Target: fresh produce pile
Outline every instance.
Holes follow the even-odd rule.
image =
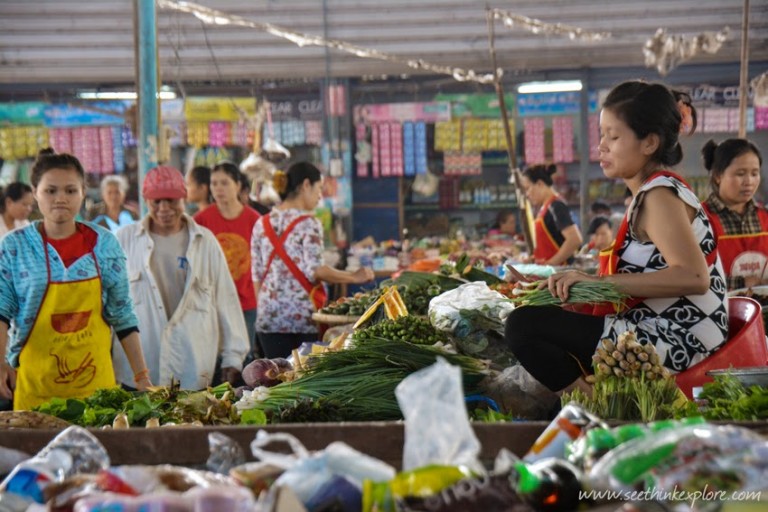
[[[602,340],[593,358],[593,362],[595,366],[595,375],[587,381],[594,382],[604,377],[616,376],[620,377],[639,378],[643,376],[648,380],[664,379],[670,377],[669,372],[661,363],[659,356],[652,344],[641,345],[637,340],[636,333],[629,331],[619,335],[616,344],[610,339],[606,338]]]
[[[735,377],[729,374],[715,376],[715,382],[704,384],[703,390],[697,399],[703,404],[701,412],[707,419],[716,420],[730,420],[745,421],[764,420],[768,418],[768,388],[754,385],[746,387]]]
[[[378,288],[367,292],[360,292],[356,293],[351,297],[342,297],[320,309],[320,313],[331,315],[350,316],[361,316],[369,306],[378,299],[381,294],[382,290]]]
[[[55,398],[34,408],[35,411],[51,415],[77,425],[88,427],[101,427],[111,425],[117,427],[138,426],[153,426],[173,424],[223,425],[240,423],[232,402],[234,391],[228,383],[201,391],[192,391],[180,390],[177,382],[168,387],[158,387],[143,393],[131,393],[120,388],[99,389],[90,396],[83,399],[68,398],[68,399]]]
[[[636,421],[652,421],[676,417],[676,411],[686,408],[687,400],[667,371],[660,363],[658,355],[652,344],[640,345],[634,332],[626,332],[619,336],[615,344],[609,339],[603,339],[593,358],[595,374],[585,379],[594,384],[591,396],[579,390],[563,394],[561,400],[564,405],[572,401],[578,403],[591,413],[606,419]]]
[[[462,368],[465,394],[478,393],[478,385],[485,375],[485,369],[479,361],[473,358],[448,353],[437,348],[376,337],[372,337],[341,351],[323,353],[311,357],[301,376],[290,382],[285,382],[269,388],[262,387],[249,391],[244,391],[243,396],[235,405],[242,414],[251,411],[263,411],[268,421],[275,423],[290,417],[290,421],[381,421],[401,419],[402,415],[394,393],[396,386],[409,374],[433,364],[439,355],[449,362]]]
[[[394,320],[384,320],[369,327],[355,331],[352,337],[357,342],[364,342],[368,340],[380,338],[400,342],[406,342],[417,344],[432,345],[436,343],[447,343],[448,339],[445,334],[435,329],[426,318],[411,315],[402,316]]]

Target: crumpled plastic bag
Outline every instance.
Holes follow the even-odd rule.
[[[229,474],[230,470],[235,467],[245,463],[245,454],[243,448],[234,440],[228,436],[217,432],[208,433],[208,438],[210,454],[206,464],[207,469],[216,473],[225,474]]]
[[[444,293],[430,300],[428,315],[432,324],[436,329],[459,336],[468,334],[467,330],[471,331],[489,328],[501,334],[504,334],[504,325],[507,317],[514,308],[513,304],[501,294],[490,289],[485,282],[472,282],[464,284],[453,290]],[[466,315],[462,315],[462,310],[473,311],[477,315],[470,324],[466,320]]]
[[[295,436],[283,432],[269,433],[261,429],[251,444],[252,455],[262,461],[286,470],[275,482],[272,488],[290,487],[297,497],[306,505],[337,476],[343,477],[360,489],[364,480],[382,481],[392,479],[396,473],[395,469],[386,463],[362,453],[341,442],[333,442],[322,451],[310,453]],[[275,441],[287,442],[292,453],[288,454],[269,451],[263,447]]]
[[[431,324],[437,329],[449,333],[454,344],[461,353],[481,359],[489,360],[502,367],[512,366],[518,360],[503,340],[506,319],[515,306],[501,294],[492,290],[483,282],[473,282],[462,285],[455,289],[442,294],[432,299],[429,306],[429,316]]]
[[[405,439],[403,451],[403,470],[407,471],[433,464],[448,466],[463,466],[481,474],[485,471],[479,460],[481,446],[469,422],[465,404],[460,368],[447,363],[443,358],[438,357],[436,363],[412,374],[403,380],[394,390],[405,420]]]
[[[518,417],[533,420],[543,420],[548,419],[551,412],[560,399],[557,395],[542,384],[526,371],[522,365],[519,364],[506,368],[501,372],[485,379],[481,384],[485,394],[496,402],[504,413],[511,413]]]

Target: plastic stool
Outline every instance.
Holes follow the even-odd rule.
[[[705,374],[710,370],[764,366],[768,363],[768,351],[765,340],[765,332],[762,317],[761,305],[753,299],[745,297],[730,297],[728,301],[729,313],[729,338],[723,346],[707,358],[675,376],[677,385],[690,400],[693,388],[702,386],[706,382],[712,382],[713,378]]]

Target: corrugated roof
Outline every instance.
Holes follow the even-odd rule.
[[[498,61],[507,73],[587,67],[643,66],[642,46],[658,28],[666,28],[670,33],[689,36],[730,26],[730,37],[716,55],[698,55],[691,63],[739,62],[743,1],[675,0],[647,1],[521,0],[489,2],[493,6],[550,23],[561,23],[612,33],[614,37],[600,42],[573,41],[565,37],[545,37],[495,24]],[[420,58],[439,64],[483,71],[490,69],[486,17],[487,0],[325,0],[198,0],[209,7],[260,22],[270,22],[292,30],[329,37],[405,57]],[[26,0],[0,2],[0,83],[70,83],[103,84],[133,82],[134,74],[133,0],[88,1]],[[302,47],[257,30],[233,26],[207,26],[190,14],[158,9],[158,36],[161,76],[164,82],[203,80],[314,78],[327,76],[356,77],[367,75],[396,75],[417,73],[401,64],[367,59],[317,47]],[[768,1],[751,0],[750,59],[768,61]]]

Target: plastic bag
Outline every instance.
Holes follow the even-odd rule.
[[[507,281],[512,280],[509,271],[507,270],[507,266],[511,266],[518,272],[526,276],[534,278],[545,279],[555,273],[555,267],[549,265],[531,264],[526,264],[516,263],[512,260],[509,260],[504,264],[503,279]]]
[[[763,489],[768,478],[768,442],[756,433],[744,428],[729,426],[717,426],[705,424],[663,430],[626,442],[608,453],[595,464],[589,474],[589,480],[595,488],[628,491],[639,489],[651,489],[673,496],[674,490],[683,491],[676,496],[678,500],[689,501],[705,490],[725,491],[728,497],[731,491]]]
[[[513,365],[517,360],[503,339],[506,318],[515,306],[502,295],[490,289],[485,282],[472,282],[460,286],[454,290],[442,294],[432,299],[429,306],[429,316],[431,324],[437,329],[449,333],[452,337],[452,341],[460,352],[477,358],[490,360],[498,366],[505,367]]]
[[[311,454],[298,439],[287,433],[270,433],[260,430],[251,445],[253,455],[262,461],[285,469],[284,473],[276,480],[273,488],[288,486],[304,504],[310,503],[315,495],[336,476],[344,477],[355,485],[358,489],[362,489],[363,481],[367,479],[377,481],[392,479],[397,472],[390,465],[362,453],[341,442],[332,442],[324,450]],[[280,441],[288,443],[291,449],[291,454],[277,453],[266,450],[264,447],[274,441]]]
[[[482,474],[484,469],[478,459],[480,451],[480,444],[469,422],[464,401],[460,368],[449,364],[442,358],[438,357],[436,364],[418,371],[405,378],[394,390],[405,420],[405,438],[403,454],[403,470],[410,470],[434,464],[448,466],[463,466]]]
[[[482,389],[485,394],[496,402],[504,413],[511,413],[517,417],[533,420],[542,420],[549,419],[554,406],[560,402],[560,398],[526,371],[522,365],[517,364],[506,368],[500,373],[493,374],[482,382]]]
[[[429,320],[436,329],[459,336],[465,335],[474,330],[484,329],[488,327],[503,335],[505,321],[510,312],[514,309],[514,305],[501,294],[490,289],[485,282],[473,282],[464,284],[453,290],[444,293],[432,299],[429,305]],[[462,316],[462,310],[475,312],[480,315],[475,318],[474,324],[466,322],[466,315]],[[478,325],[483,318],[488,322],[484,325]]]
[[[222,474],[228,474],[231,469],[245,462],[245,454],[240,444],[235,441],[231,438],[218,432],[208,433],[208,439],[210,451],[210,455],[206,464],[207,469],[214,472]]]

